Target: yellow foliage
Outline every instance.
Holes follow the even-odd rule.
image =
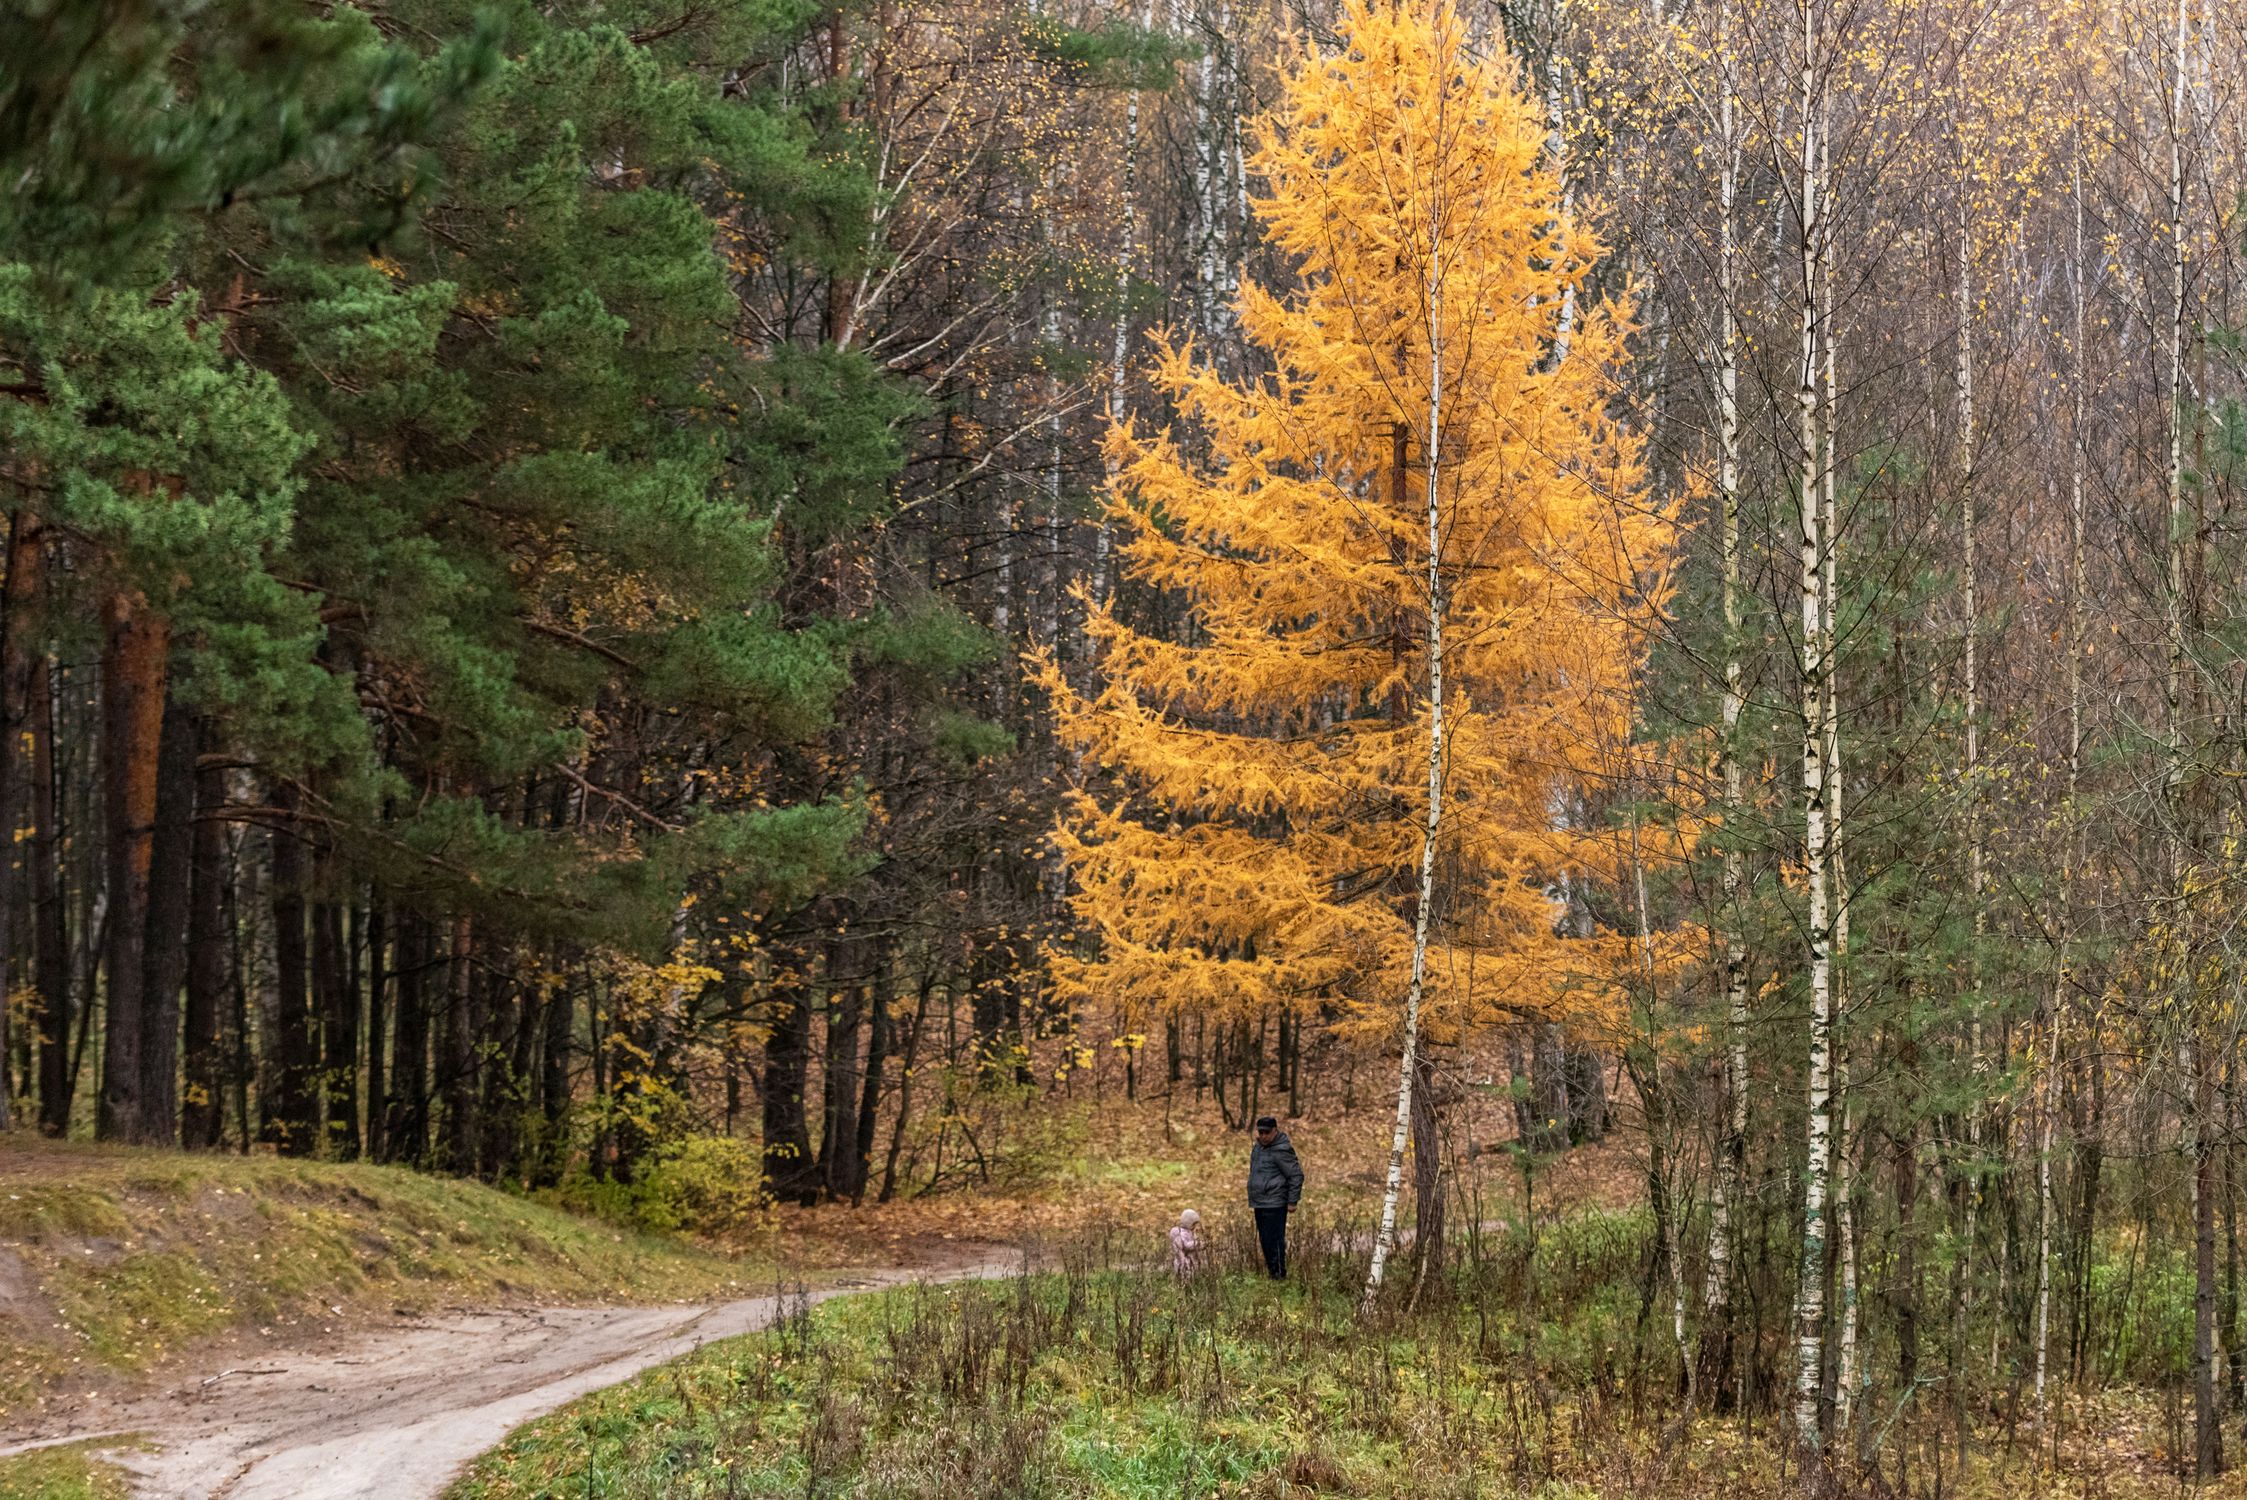
[[[1641,438],[1612,411],[1630,308],[1578,301],[1573,288],[1604,247],[1568,210],[1546,155],[1547,124],[1505,56],[1477,54],[1451,8],[1347,2],[1339,51],[1301,53],[1255,134],[1261,232],[1301,280],[1279,293],[1244,287],[1237,306],[1254,376],[1217,369],[1187,343],[1158,337],[1152,379],[1186,418],[1186,430],[1111,432],[1114,517],[1127,576],[1192,606],[1185,640],[1143,633],[1105,607],[1089,609],[1100,683],[1076,690],[1049,658],[1033,661],[1065,739],[1102,778],[1072,798],[1057,836],[1076,878],[1076,911],[1099,953],[1054,955],[1063,989],[1137,1008],[1245,1010],[1326,998],[1385,1028],[1402,999],[1409,962],[1429,737],[1426,432],[1440,345],[1439,532],[1446,607],[1446,774],[1430,999],[1438,1026],[1496,1013],[1563,1014],[1605,1025],[1617,996],[1607,976],[1632,972],[1637,939],[1557,937],[1564,882],[1614,876],[1616,843],[1579,810],[1613,789],[1649,620],[1666,604],[1675,534],[1673,509],[1648,498]]]

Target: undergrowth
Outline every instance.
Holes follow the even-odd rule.
[[[1294,1279],[1278,1286],[1255,1274],[1252,1246],[1226,1240],[1202,1273],[1184,1279],[1145,1266],[1145,1244],[1103,1233],[1062,1253],[1057,1269],[1010,1281],[915,1288],[797,1308],[764,1333],[726,1342],[525,1426],[457,1485],[453,1500],[775,1497],[930,1500],[940,1497],[1305,1500],[1312,1496],[1489,1497],[1493,1500],[1697,1500],[1802,1494],[1774,1420],[1685,1411],[1647,1214],[1584,1213],[1525,1236],[1486,1233],[1446,1272],[1415,1283],[1410,1256],[1371,1317],[1357,1312],[1366,1261],[1362,1224],[1303,1224],[1296,1235]],[[2080,1439],[2049,1454],[1982,1430],[1967,1468],[1899,1468],[1907,1434],[1936,1440],[1940,1412],[1893,1423],[1826,1486],[1835,1494],[2009,1497],[2030,1477],[2038,1494],[2086,1499],[2175,1492],[2147,1451],[2091,1452],[2121,1424],[2150,1419],[2154,1402],[2112,1398],[2103,1415],[2082,1414]]]

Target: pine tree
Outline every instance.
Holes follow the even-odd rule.
[[[1613,876],[1611,848],[1555,815],[1600,777],[1602,749],[1628,742],[1644,627],[1666,598],[1672,516],[1646,497],[1640,438],[1608,409],[1629,309],[1575,304],[1566,294],[1602,254],[1599,239],[1563,207],[1540,116],[1505,58],[1475,56],[1451,8],[1349,4],[1337,48],[1296,58],[1276,109],[1258,123],[1256,210],[1269,245],[1300,270],[1296,288],[1242,290],[1237,317],[1261,373],[1233,378],[1202,362],[1192,341],[1158,340],[1153,381],[1188,419],[1189,431],[1112,433],[1124,576],[1190,605],[1191,636],[1165,640],[1096,605],[1089,622],[1102,680],[1080,693],[1046,659],[1037,667],[1064,737],[1097,775],[1072,801],[1058,834],[1076,881],[1075,912],[1096,946],[1056,961],[1061,988],[1135,1007],[1257,1014],[1322,1000],[1360,1031],[1404,1039],[1399,1119],[1408,1118],[1416,1028],[1520,1014],[1585,1018],[1613,996],[1579,982],[1597,963],[1563,959],[1551,884],[1566,873]]]

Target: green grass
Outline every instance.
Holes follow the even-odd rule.
[[[790,1496],[808,1500],[1302,1500],[1377,1497],[1418,1500],[1781,1499],[1803,1489],[1768,1406],[1750,1422],[1703,1413],[1679,1425],[1679,1370],[1659,1303],[1641,1317],[1653,1224],[1643,1211],[1582,1213],[1540,1227],[1533,1249],[1518,1230],[1490,1237],[1484,1258],[1429,1283],[1409,1308],[1410,1261],[1370,1319],[1357,1312],[1366,1258],[1333,1226],[1300,1225],[1298,1279],[1278,1287],[1247,1270],[1252,1251],[1236,1239],[1217,1247],[1216,1264],[1188,1281],[1138,1267],[1142,1241],[1097,1243],[1065,1253],[1061,1269],[1019,1281],[907,1289],[828,1302],[759,1334],[715,1345],[524,1426],[459,1480],[449,1500],[698,1500]],[[1956,1500],[2146,1500],[2178,1492],[2159,1447],[2167,1399],[2144,1387],[2117,1387],[2076,1408],[2057,1453],[1988,1426],[1961,1472],[1949,1409],[1933,1401],[1880,1430],[1884,1462],[1912,1443],[1916,1476],[1939,1472]],[[1841,1493],[1879,1493],[1856,1472],[1849,1472]]]
[[[50,1145],[11,1148],[0,1160],[0,1277],[28,1287],[20,1315],[0,1317],[0,1411],[61,1376],[148,1368],[213,1332],[370,1307],[412,1309],[430,1301],[500,1296],[580,1300],[697,1297],[757,1280],[762,1266],[591,1221],[482,1185],[386,1167]]]
[[[130,1493],[129,1475],[122,1468],[96,1455],[93,1444],[66,1444],[0,1459],[0,1500],[125,1500]],[[113,1452],[121,1445],[115,1439],[106,1439],[97,1446]]]
[[[1354,1307],[1363,1261],[1349,1254],[1306,1255],[1297,1281],[1279,1287],[1244,1271],[1246,1247],[1224,1246],[1221,1267],[1187,1281],[1131,1267],[1129,1245],[1073,1254],[1063,1270],[1018,1282],[910,1289],[831,1302],[762,1334],[718,1345],[525,1426],[458,1483],[453,1500],[524,1500],[553,1494],[619,1500],[778,1495],[899,1499],[958,1495],[1165,1500],[1183,1496],[1294,1497],[1358,1495],[1557,1497],[1573,1449],[1568,1422],[1522,1378],[1521,1345],[1508,1329],[1481,1324],[1447,1296],[1418,1315],[1361,1322]],[[1632,1217],[1540,1247],[1537,1271],[1563,1290],[1572,1276],[1615,1283],[1644,1246]],[[1557,1307],[1545,1336],[1557,1371],[1616,1332],[1609,1300],[1578,1296]]]

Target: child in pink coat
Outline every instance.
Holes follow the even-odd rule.
[[[1177,1275],[1188,1275],[1198,1267],[1202,1242],[1199,1232],[1200,1216],[1196,1210],[1189,1208],[1182,1211],[1178,1223],[1170,1229],[1169,1236],[1172,1247],[1172,1268]]]

